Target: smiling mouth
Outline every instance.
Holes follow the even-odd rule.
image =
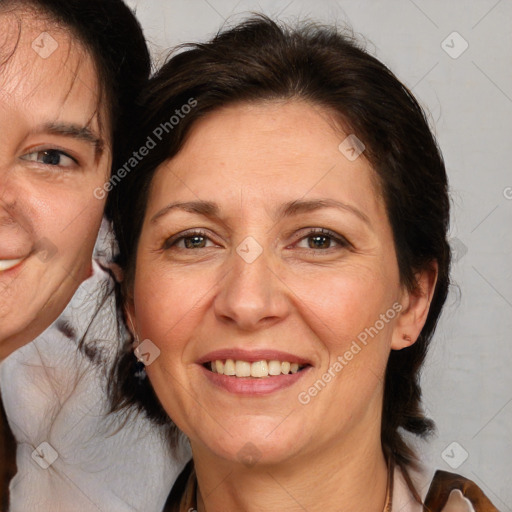
[[[18,259],[6,259],[4,260],[0,259],[0,272],[6,271],[11,269],[18,265],[19,264],[24,260],[24,258],[20,258]]]
[[[263,360],[251,362],[240,360],[226,359],[228,360],[220,360],[210,361],[203,364],[206,369],[218,374],[223,375],[241,378],[257,378],[274,377],[282,375],[294,374],[303,370],[309,366],[296,363],[291,363],[286,361],[270,360]]]

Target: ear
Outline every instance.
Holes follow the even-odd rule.
[[[400,302],[402,308],[396,321],[393,332],[391,345],[391,349],[396,350],[400,350],[409,346],[415,343],[426,321],[434,292],[438,274],[438,265],[436,261],[432,261],[430,266],[415,274],[417,284],[415,289],[411,291],[404,289],[402,293]]]

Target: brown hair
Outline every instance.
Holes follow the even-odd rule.
[[[416,289],[415,273],[430,266],[435,261],[438,265],[438,279],[427,320],[417,341],[408,348],[391,353],[386,371],[381,436],[383,448],[387,457],[402,467],[416,463],[415,453],[402,436],[401,429],[424,437],[432,431],[433,423],[422,412],[419,373],[448,291],[449,281],[450,249],[447,240],[449,217],[449,201],[444,163],[423,111],[411,93],[386,66],[363,50],[354,39],[333,27],[305,24],[290,29],[262,16],[257,16],[219,34],[208,43],[184,45],[151,80],[143,102],[144,116],[137,141],[139,145],[160,126],[192,99],[198,103],[176,125],[161,134],[161,141],[119,185],[110,198],[115,230],[120,246],[119,263],[126,273],[125,294],[129,288],[133,275],[137,246],[152,178],[158,166],[178,153],[194,123],[209,112],[235,102],[297,98],[325,108],[334,113],[343,126],[350,129],[367,147],[364,154],[374,169],[385,203],[394,238],[401,281],[411,290]],[[120,362],[113,399],[115,408],[131,405],[145,411],[158,423],[169,421],[149,385],[137,386],[129,370],[133,364],[133,355],[127,346],[127,353]]]

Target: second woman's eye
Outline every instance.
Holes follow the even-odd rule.
[[[54,149],[47,150],[43,150],[31,152],[26,154],[21,157],[23,160],[36,162],[44,165],[67,168],[73,167],[77,165],[77,161],[63,151]]]
[[[201,232],[193,232],[172,237],[165,242],[164,248],[167,249],[175,248],[184,249],[200,249],[215,246],[211,239],[205,234]]]
[[[203,248],[206,246],[207,242],[207,238],[201,235],[192,235],[194,236],[185,237],[182,239],[184,246],[188,249]]]
[[[326,249],[331,247],[332,239],[331,237],[324,235],[316,235],[307,237],[309,248],[314,249]]]
[[[326,250],[335,247],[345,247],[349,245],[347,241],[342,237],[335,234],[327,230],[321,229],[317,230],[313,230],[305,236],[300,239],[296,245],[297,247],[302,248],[316,250]]]

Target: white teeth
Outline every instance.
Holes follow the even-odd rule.
[[[21,259],[5,260],[0,260],[0,271],[3,271],[8,270],[19,264],[23,259],[22,257]]]
[[[232,376],[236,375],[235,364],[234,360],[230,359],[227,359],[224,365],[224,375]]]
[[[213,373],[217,373],[223,375],[241,377],[245,377],[262,378],[270,376],[277,376],[283,374],[296,373],[303,367],[297,363],[283,362],[276,360],[265,361],[265,360],[251,362],[239,360],[227,359],[226,361],[218,360],[210,362],[208,366]]]
[[[267,361],[262,360],[262,361],[253,362],[251,365],[251,376],[254,377],[267,377],[269,372],[268,371],[268,365]]]
[[[241,361],[237,360],[235,364],[235,373],[237,377],[249,377],[251,374],[251,363],[245,361]]]
[[[270,360],[268,366],[268,374],[273,376],[280,375],[281,373],[281,362],[280,362],[276,360]]]

